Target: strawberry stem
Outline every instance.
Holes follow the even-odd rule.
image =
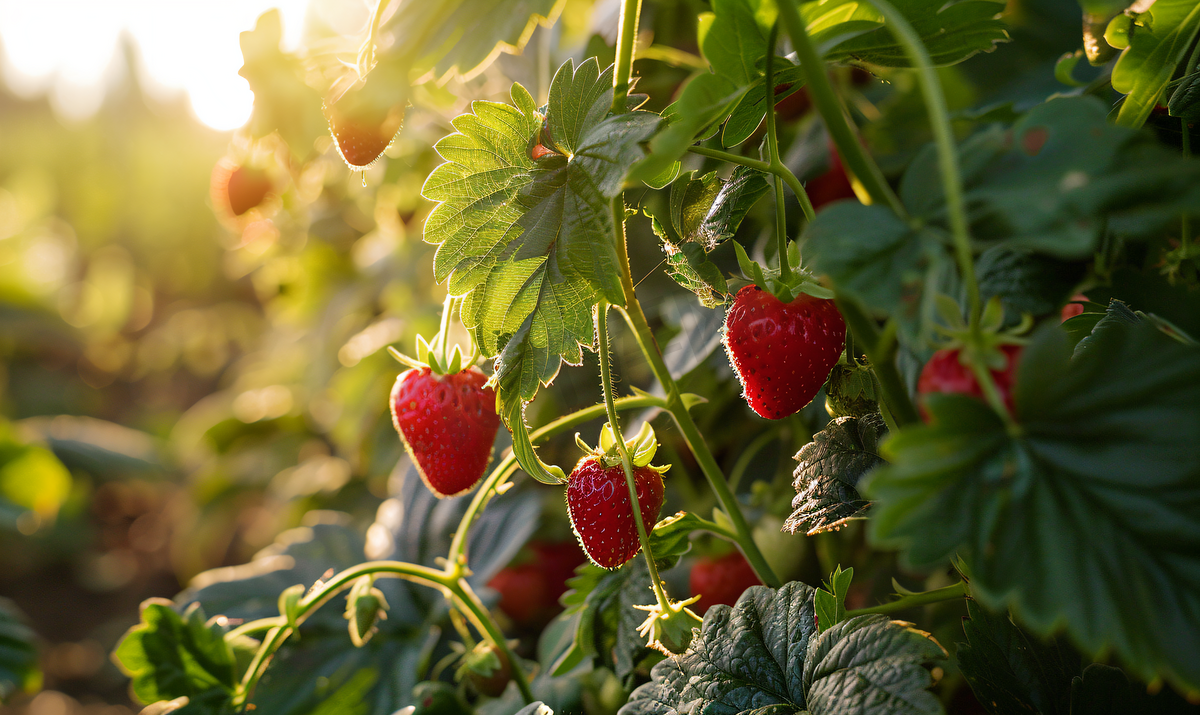
[[[925,592],[907,594],[893,601],[875,606],[845,611],[846,618],[869,614],[888,614],[920,606],[964,598],[970,596],[969,587],[964,580],[951,585]]]
[[[784,282],[790,282],[792,275],[787,248],[786,219],[782,172],[792,173],[781,163],[776,126],[774,64],[778,33],[778,23],[774,23],[770,32],[765,63],[765,74],[767,141],[767,147],[769,159],[769,169],[774,175],[773,185],[776,207],[776,228],[780,270],[780,279]],[[807,219],[811,220],[815,214],[805,191],[801,185],[797,195]]]
[[[857,345],[861,346],[880,385],[882,404],[901,427],[919,422],[919,416],[895,364],[894,341],[882,339],[875,322],[854,299],[839,293],[835,299],[839,311],[842,315]]]
[[[616,52],[616,64],[613,82],[614,90],[611,111],[614,115],[626,112],[626,102],[629,92],[635,46],[641,6],[641,0],[623,0],[619,24],[619,34]]]
[[[612,428],[620,455],[630,498],[631,507],[639,539],[657,602],[665,611],[670,609],[670,601],[664,590],[651,548],[646,527],[643,521],[634,475],[632,462],[620,425],[615,403],[610,363],[611,359],[607,326],[607,315],[610,305],[605,301],[600,301],[597,308],[597,338],[603,397],[609,422]]]
[[[806,72],[809,94],[818,110],[845,166],[862,184],[874,203],[888,206],[902,219],[907,220],[908,216],[898,197],[887,183],[879,167],[864,150],[825,71],[823,60],[809,37],[794,0],[775,0],[781,20],[791,40],[803,67],[812,69]]]

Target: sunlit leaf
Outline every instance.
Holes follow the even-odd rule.
[[[797,493],[792,502],[793,512],[785,522],[784,529],[793,533],[802,532],[810,535],[838,528],[848,520],[861,517],[870,503],[861,497],[857,489],[858,482],[867,472],[884,462],[878,453],[877,444],[888,430],[879,414],[871,414],[860,418],[841,417],[834,420],[796,454],[797,465],[793,485]]]
[[[1150,115],[1179,64],[1185,61],[1195,38],[1200,29],[1200,6],[1193,0],[1156,0],[1146,11],[1136,16],[1129,37],[1129,47],[1124,50],[1112,70],[1112,85],[1115,90],[1126,95],[1117,117],[1117,122],[1122,125],[1136,128],[1142,126]]]

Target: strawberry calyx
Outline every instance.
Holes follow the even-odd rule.
[[[473,341],[468,343],[467,352],[457,343],[448,349],[450,327],[452,314],[461,302],[461,298],[448,295],[444,304],[439,333],[432,342],[418,334],[416,341],[416,349],[417,355],[415,359],[389,346],[388,351],[396,360],[409,367],[419,369],[427,367],[436,375],[440,376],[457,374],[475,365],[479,356],[479,351]]]
[[[800,267],[800,253],[798,244],[789,241],[787,261],[792,267],[787,276],[782,275],[781,269],[777,268],[764,267],[750,258],[740,243],[734,242],[735,251],[746,281],[770,293],[783,303],[791,303],[801,295],[806,294],[822,299],[831,299],[835,296],[832,290],[820,284],[819,280],[814,274]],[[737,293],[737,287],[731,286],[732,292]]]
[[[935,342],[938,349],[959,349],[962,364],[969,367],[973,364],[978,364],[990,370],[1004,370],[1009,358],[1001,348],[1005,345],[1025,345],[1029,340],[1023,336],[1032,326],[1032,317],[1025,314],[1019,324],[1003,331],[1004,311],[999,296],[993,296],[985,305],[977,329],[972,329],[963,318],[960,307],[954,299],[944,294],[940,294],[935,297],[936,310],[943,323],[935,327],[943,337]]]
[[[638,433],[624,442],[634,469],[646,467],[663,474],[670,469],[670,465],[650,465],[657,450],[658,444],[654,431],[649,422],[644,422]],[[604,469],[622,465],[622,460],[615,433],[610,423],[605,423],[601,430],[598,447],[593,448],[584,441],[579,433],[575,434],[576,443],[585,454],[596,457]]]
[[[702,627],[703,619],[687,607],[701,599],[701,595],[697,595],[682,601],[668,601],[665,608],[661,601],[650,605],[634,605],[636,609],[647,611],[647,619],[637,628],[638,634],[647,639],[647,646],[669,656],[678,655],[684,653],[694,637],[695,629]]]

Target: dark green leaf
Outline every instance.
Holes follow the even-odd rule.
[[[1148,694],[1146,685],[1129,680],[1121,669],[1094,662],[1084,669],[1083,673],[1074,677],[1070,684],[1071,704],[1070,715],[1196,715],[1200,708],[1187,702],[1169,688],[1163,688],[1153,695]]]
[[[742,143],[756,131],[765,118],[767,103],[767,93],[764,88],[765,76],[759,77],[749,84],[746,91],[731,112],[722,132],[721,142],[724,147],[732,147]],[[778,58],[775,70],[775,87],[786,86],[774,94],[775,103],[779,102],[802,89],[806,80],[802,69],[783,58]]]
[[[960,62],[980,52],[991,51],[995,45],[1008,39],[1004,23],[998,16],[1006,9],[1003,0],[969,0],[954,2],[939,0],[894,0],[892,4],[912,25],[928,51],[934,65],[948,65]],[[842,61],[850,59],[871,64],[895,67],[911,67],[911,61],[881,17],[869,4],[853,0],[829,0],[819,3],[810,3],[800,6],[815,43],[829,49],[825,53],[826,61]]]
[[[685,302],[681,301],[682,306],[678,318],[679,334],[672,338],[663,349],[663,359],[672,377],[677,380],[681,379],[706,360],[717,348],[721,343],[725,314],[724,309],[706,309],[689,301]]]
[[[651,135],[660,119],[654,114],[633,111],[605,119],[611,100],[612,69],[601,73],[595,60],[588,60],[576,70],[570,61],[560,69],[551,85],[548,111],[551,143],[565,155],[533,162],[528,150],[544,119],[520,84],[512,88],[513,106],[475,101],[473,113],[453,120],[458,132],[439,141],[435,148],[448,161],[433,171],[422,190],[427,198],[439,202],[425,223],[425,241],[440,244],[434,262],[435,277],[455,295],[466,295],[461,314],[484,354],[496,357],[496,377],[506,420],[518,418],[518,403],[532,399],[541,383],[551,382],[563,360],[575,365],[582,359],[581,348],[592,344],[592,308],[600,299],[623,302],[609,200],[620,192],[628,167],[644,155],[639,143]]]
[[[39,665],[34,631],[26,625],[24,616],[9,599],[0,598],[0,704],[8,701],[14,694],[36,692],[41,686],[42,676]]]
[[[1193,0],[1157,0],[1144,12],[1136,16],[1129,37],[1129,47],[1124,50],[1112,70],[1112,87],[1126,96],[1115,121],[1121,125],[1136,128],[1141,127],[1161,98],[1178,65],[1185,60],[1200,26],[1200,6]]]
[[[933,424],[904,430],[885,443],[885,455],[893,463],[873,471],[865,492],[876,501],[870,534],[877,543],[902,548],[907,564],[937,565],[959,552],[972,568],[972,592],[987,606],[999,609],[1012,602],[1023,623],[1042,635],[1062,624],[1088,654],[1110,648],[1141,678],[1161,677],[1194,688],[1200,685],[1200,638],[1190,624],[1200,605],[1200,465],[1193,456],[1200,433],[1200,348],[1175,342],[1146,320],[1132,325],[1113,319],[1092,334],[1089,346],[1074,359],[1065,333],[1049,327],[1023,352],[1015,394],[1016,410],[1023,434],[1011,437],[998,417],[983,403],[960,395],[928,396]]]
[[[871,309],[913,319],[921,313],[923,288],[931,263],[937,262],[944,253],[939,244],[940,236],[930,228],[914,230],[883,206],[865,206],[851,200],[835,203],[822,210],[808,227],[805,251],[814,272],[828,275],[840,290],[857,297]]]
[[[1195,120],[1200,119],[1200,72],[1195,72],[1183,78],[1181,82],[1175,89],[1168,104],[1170,115],[1176,117],[1189,120]]]
[[[1004,611],[993,613],[983,608],[974,600],[967,599],[968,618],[963,619],[963,626],[968,642],[958,644],[956,655],[959,667],[979,702],[990,715],[1015,715],[1023,713],[1046,715],[1070,715],[1070,683],[1080,672],[1080,658],[1071,648],[1058,642],[1044,643],[1019,629]]]
[[[1006,323],[1018,323],[1023,313],[1038,317],[1058,311],[1084,277],[1086,270],[1082,263],[1072,263],[1024,250],[1013,249],[1003,246],[996,246],[982,253],[975,263],[981,296],[985,301],[994,296],[1000,296],[1006,311]]]
[[[890,620],[883,615],[869,614],[848,619],[837,624],[809,643],[803,669],[803,677],[807,706],[812,715],[931,715],[944,713],[940,700],[926,689],[934,682],[924,663],[946,658],[946,652],[928,633],[915,629],[908,623]]]
[[[716,308],[728,300],[728,285],[719,268],[709,260],[702,246],[691,242],[676,244],[668,238],[656,218],[651,225],[662,242],[662,249],[666,255],[667,273],[681,286],[695,293],[701,304],[707,308]]]
[[[798,463],[794,473],[794,486],[797,494],[792,502],[793,514],[784,522],[784,529],[792,533],[800,531],[810,535],[838,528],[851,519],[860,518],[870,502],[861,497],[856,487],[862,476],[883,462],[876,446],[888,429],[879,414],[872,414],[860,418],[848,417],[837,418],[821,431],[794,456]]]
[[[217,624],[207,625],[204,611],[199,604],[192,604],[181,617],[171,602],[161,599],[150,599],[142,604],[141,623],[131,628],[123,637],[113,654],[123,672],[132,679],[132,691],[145,704],[183,697],[189,698],[189,706],[198,712],[213,713],[233,712],[230,701],[238,679],[232,650],[224,638],[225,630]]]
[[[573,648],[580,656],[570,655],[559,662],[568,665],[583,657],[611,669],[622,682],[628,682],[638,662],[651,653],[644,638],[638,635],[637,629],[645,619],[645,613],[632,607],[655,604],[655,600],[644,559],[639,556],[616,570],[608,571],[587,562],[580,566],[568,584],[571,589],[561,598],[567,615],[580,614]]]
[[[920,664],[945,653],[928,635],[880,615],[860,616],[841,623],[817,637],[814,619],[812,588],[794,581],[777,590],[755,585],[742,594],[735,606],[716,605],[708,610],[700,633],[683,655],[662,661],[652,669],[652,681],[635,690],[620,715],[664,715],[668,713],[801,713],[837,715],[912,713],[942,713],[938,700],[924,690],[933,680]]]

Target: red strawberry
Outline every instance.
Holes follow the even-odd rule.
[[[802,88],[775,103],[775,110],[778,118],[785,121],[790,121],[805,115],[811,107],[810,97],[806,88]],[[776,96],[785,92],[791,88],[791,84],[776,85],[775,92]]]
[[[227,157],[220,160],[213,169],[210,181],[210,193],[214,208],[220,213],[226,212],[234,216],[240,216],[261,205],[273,187],[270,177],[263,170],[238,164]]]
[[[935,393],[949,393],[964,394],[984,401],[983,392],[970,368],[960,361],[961,348],[948,348],[937,351],[925,365],[918,380],[917,391],[919,396]],[[997,389],[1009,412],[1013,413],[1012,387],[1015,382],[1017,367],[1022,349],[1022,345],[1005,344],[998,346],[1007,359],[1007,366],[1001,370],[992,369],[991,373]],[[928,422],[930,418],[923,401],[919,398],[919,406],[924,420]]]
[[[586,558],[575,541],[554,543],[533,541],[527,545],[535,560],[506,567],[497,573],[487,585],[500,593],[499,607],[520,627],[538,631],[562,609],[557,600],[567,590],[566,581],[574,575],[574,571]]]
[[[814,210],[838,200],[856,198],[851,182],[836,150],[831,143],[830,148],[830,166],[826,172],[806,182],[805,188]]]
[[[736,550],[723,557],[700,557],[693,566],[689,578],[690,590],[693,595],[702,595],[698,610],[702,613],[713,605],[723,604],[732,606],[746,589],[762,583],[742,554]]]
[[[326,108],[326,115],[337,147],[343,159],[351,168],[365,168],[377,160],[387,148],[401,127],[405,112],[404,105],[393,106],[385,112],[344,112],[335,105]]]
[[[1061,310],[1061,319],[1063,323],[1073,317],[1080,315],[1084,312],[1084,307],[1083,303],[1088,301],[1087,295],[1079,294],[1075,294],[1070,300]]]
[[[790,303],[784,304],[772,294],[755,285],[740,289],[726,318],[724,341],[730,360],[742,384],[747,402],[756,413],[767,419],[781,419],[797,412],[810,402],[825,382],[843,349],[845,338],[845,324],[833,301],[802,294]]]
[[[500,421],[495,409],[496,396],[493,389],[484,387],[487,377],[477,368],[473,367],[451,375],[437,375],[428,367],[410,369],[399,375],[391,391],[390,404],[394,424],[426,485],[439,497],[454,496],[468,491],[481,479],[491,456],[492,446]]]
[[[585,457],[578,462],[569,477],[566,498],[571,523],[581,545],[588,556],[598,566],[611,569],[619,567],[634,557],[641,547],[631,506],[629,493],[622,464],[606,467],[601,462],[602,457],[594,454]],[[648,532],[656,522],[664,500],[665,489],[661,473],[652,466],[635,467],[633,474],[643,523]]]

